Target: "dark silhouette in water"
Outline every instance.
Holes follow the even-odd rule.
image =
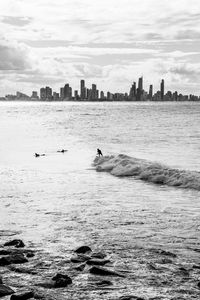
[[[69,150],[61,149],[63,150],[59,150],[56,152],[60,153],[64,153],[68,151]]]
[[[45,156],[45,154],[41,154],[35,153],[35,157]]]
[[[103,156],[102,151],[99,149],[97,149],[97,155],[100,156],[98,157]]]

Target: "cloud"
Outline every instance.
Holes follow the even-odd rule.
[[[22,46],[16,43],[11,43],[4,40],[5,41],[1,41],[0,48],[0,70],[14,70],[12,71],[21,70],[25,70],[29,68],[30,68],[30,63],[29,65],[28,57],[26,49]]]
[[[10,16],[6,16],[2,18],[1,22],[9,24],[14,26],[18,26],[22,27],[27,25],[31,23],[32,19],[33,18],[26,17],[22,17]]]

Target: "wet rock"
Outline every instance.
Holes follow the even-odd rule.
[[[3,284],[0,284],[0,297],[2,297],[13,294],[14,292],[11,288]]]
[[[78,248],[74,251],[77,253],[85,254],[87,252],[91,252],[92,251],[90,247],[88,246],[82,246]]]
[[[110,260],[100,259],[91,259],[86,262],[88,265],[101,265],[102,266],[110,262]]]
[[[144,300],[146,299],[136,296],[132,295],[128,295],[126,296],[122,296],[118,299],[121,300]]]
[[[108,280],[103,280],[99,282],[96,282],[96,285],[99,286],[109,286],[114,284],[110,281]]]
[[[0,258],[0,266],[3,266],[13,264],[20,264],[28,262],[27,258],[22,254],[19,253],[14,255],[14,254],[9,256],[3,257]]]
[[[72,283],[72,279],[67,275],[65,274],[61,274],[59,273],[51,279],[54,281],[55,281],[54,287],[56,288],[65,287]]]
[[[80,263],[85,262],[91,259],[91,257],[86,255],[79,255],[75,257],[73,257],[69,260],[74,263]]]
[[[7,250],[0,250],[0,255],[8,255],[12,253],[11,251]]]
[[[117,272],[101,267],[98,267],[94,266],[88,271],[92,274],[103,276],[114,276],[125,277],[125,276]]]
[[[36,255],[32,252],[27,252],[26,255],[27,258],[31,258],[35,256]]]
[[[200,265],[193,265],[193,267],[191,268],[196,269],[200,269]]]
[[[31,291],[20,291],[22,292],[18,292],[14,294],[10,297],[10,300],[26,300],[34,297],[34,293]]]
[[[106,254],[102,252],[93,252],[91,256],[93,258],[104,259],[106,256]]]
[[[83,263],[73,268],[76,270],[79,271],[83,271],[86,265],[87,264]]]
[[[16,248],[20,248],[25,247],[25,245],[23,241],[19,239],[15,239],[11,241],[5,243],[4,246],[15,246]]]

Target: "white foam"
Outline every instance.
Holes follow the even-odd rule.
[[[121,177],[126,176],[133,176],[144,181],[165,185],[172,186],[176,186],[184,188],[189,188],[193,189],[200,190],[200,173],[194,171],[182,170],[169,167],[156,162],[153,162],[128,156],[123,154],[120,154],[116,156],[111,155],[113,156],[96,157],[93,163],[97,171],[101,172],[106,171],[110,173],[115,176]]]

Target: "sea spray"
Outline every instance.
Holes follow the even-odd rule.
[[[178,187],[185,188],[200,190],[200,172],[184,170],[177,169],[166,166],[156,162],[149,161],[144,159],[140,159],[128,156],[123,154],[100,157],[96,157],[93,164],[98,172],[108,172],[115,176],[121,177],[132,176],[138,179],[152,183]]]

